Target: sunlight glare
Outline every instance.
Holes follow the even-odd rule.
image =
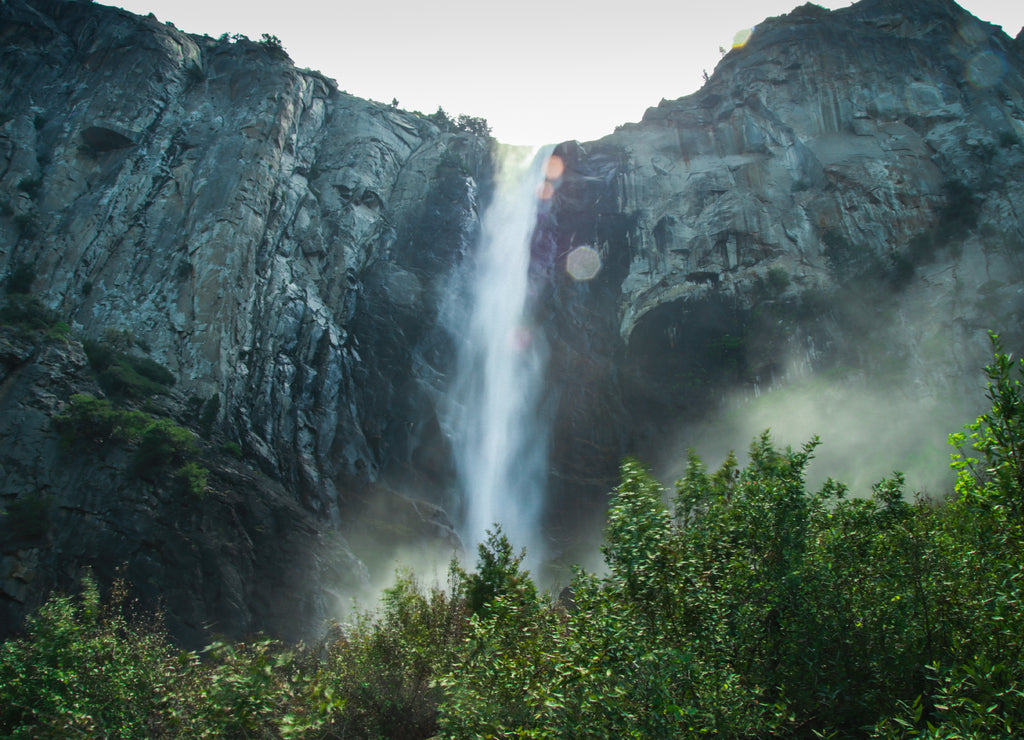
[[[594,248],[586,245],[581,245],[572,250],[568,255],[566,262],[566,270],[573,279],[580,282],[588,281],[594,278],[600,270],[602,265],[600,256]]]

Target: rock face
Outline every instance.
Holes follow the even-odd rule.
[[[267,44],[193,37],[152,20],[80,2],[5,3],[2,36],[4,70],[1,190],[9,196],[2,238],[4,261],[23,260],[35,266],[38,290],[48,305],[69,316],[74,329],[94,337],[105,329],[130,329],[179,379],[185,392],[205,399],[219,393],[224,411],[222,422],[264,470],[291,485],[314,510],[334,514],[343,483],[372,481],[408,436],[404,379],[409,376],[410,350],[429,329],[439,272],[431,263],[446,263],[471,240],[476,211],[474,174],[486,167],[486,141],[444,133],[425,118],[347,96],[317,73],[298,71]]]
[[[192,36],[148,18],[85,2],[14,2],[0,6],[0,207],[0,271],[25,263],[35,269],[32,290],[80,336],[97,338],[109,331],[129,332],[135,343],[178,377],[174,396],[179,407],[219,400],[215,432],[239,445],[247,461],[277,483],[248,493],[248,479],[220,486],[234,497],[223,513],[238,549],[217,593],[195,593],[183,601],[206,606],[214,616],[174,615],[187,633],[209,620],[231,633],[280,625],[288,604],[253,606],[254,583],[267,576],[246,558],[301,573],[312,546],[295,548],[306,532],[313,541],[389,467],[400,471],[439,446],[429,400],[411,368],[430,352],[442,369],[446,358],[430,348],[447,340],[434,320],[448,267],[472,242],[477,222],[477,182],[489,178],[489,141],[427,118],[347,95],[317,72],[295,70],[281,50],[265,43]],[[53,495],[64,519],[97,519],[88,490],[69,502],[64,491],[87,479],[90,492],[110,488],[135,519],[112,518],[72,552],[52,544],[50,577],[38,579],[32,597],[20,585],[4,591],[9,602],[30,607],[44,584],[67,585],[72,563],[118,558],[161,563],[141,580],[205,571],[217,558],[202,546],[187,555],[147,555],[98,544],[123,528],[126,541],[147,540],[138,512],[153,508],[154,526],[213,541],[212,514],[184,513],[113,483],[117,465],[40,480],[8,475],[9,466],[29,465],[35,476],[57,461],[55,434],[36,418],[33,434],[45,436],[48,454],[36,459],[35,438],[13,428],[4,429],[4,503],[30,495]],[[72,392],[90,389],[70,379],[41,412],[59,412]],[[17,416],[33,384],[27,381],[7,393],[6,410]],[[276,545],[252,534],[284,529]],[[248,518],[236,507],[253,495]],[[444,464],[429,460],[421,468],[443,470]]]
[[[559,147],[567,168],[538,238],[564,261],[580,244],[597,248],[604,270],[590,282],[575,282],[561,269],[552,272],[551,318],[560,344],[552,373],[563,388],[556,438],[558,475],[582,496],[598,470],[610,479],[617,453],[638,452],[650,460],[682,420],[692,421],[724,400],[750,399],[824,369],[920,399],[967,394],[980,400],[977,370],[988,352],[985,328],[1000,332],[1011,346],[1020,346],[1024,295],[1024,60],[1019,43],[946,1],[865,1],[832,13],[811,4],[759,24],[747,44],[728,53],[699,93],[649,109],[640,123],[627,125],[600,141]]]
[[[437,410],[453,361],[452,341],[439,322],[453,270],[474,244],[492,170],[488,140],[449,122],[354,98],[318,73],[295,69],[274,44],[192,36],[148,18],[85,2],[8,0],[0,11],[0,272],[32,266],[32,292],[72,327],[64,339],[6,329],[0,341],[4,532],[26,511],[43,511],[46,526],[24,527],[0,542],[0,629],[9,629],[54,586],[69,586],[78,567],[123,568],[147,600],[165,599],[176,635],[198,644],[206,624],[228,635],[261,629],[292,638],[331,612],[332,591],[360,579],[361,566],[338,532],[369,509],[394,532],[451,534],[442,509],[453,473]],[[828,376],[838,382],[812,386],[811,406],[840,419],[851,393],[887,390],[871,399],[894,414],[893,397],[916,407],[978,393],[977,371],[987,352],[985,329],[999,331],[1011,349],[1024,342],[1024,46],[945,0],[867,0],[834,13],[809,5],[760,24],[744,47],[731,50],[699,93],[662,104],[600,141],[558,145],[566,169],[538,215],[533,268],[552,351],[550,396],[557,398],[547,527],[569,541],[591,513],[595,524],[622,454],[675,455],[677,433],[696,445],[692,426],[714,409],[745,409]],[[195,424],[187,409],[213,409],[203,455],[212,477],[205,499],[183,498],[162,481],[133,477],[125,449],[89,454],[62,449],[52,422],[75,392],[102,395],[78,341],[129,332],[134,351],[166,365],[178,382],[156,405],[178,422]],[[595,277],[571,278],[567,263],[596,256],[602,264]],[[242,461],[222,452],[225,441],[239,445]]]
[[[291,640],[310,638],[338,606],[325,584],[359,585],[358,564],[341,539],[295,500],[291,491],[229,455],[207,449],[202,462],[211,471],[206,493],[200,498],[177,489],[167,472],[126,474],[134,468],[131,453],[119,444],[62,446],[52,421],[74,392],[99,393],[80,343],[59,338],[31,341],[8,329],[0,329],[0,439],[5,440],[0,456],[4,477],[5,516],[0,522],[0,571],[3,575],[0,622],[5,632],[11,629],[54,588],[66,588],[89,566],[105,583],[118,576],[132,584],[132,593],[146,608],[163,610],[168,628],[185,645],[202,648],[213,634],[239,636],[264,631]]]

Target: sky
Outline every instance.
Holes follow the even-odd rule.
[[[257,41],[265,33],[276,35],[297,66],[318,70],[337,81],[340,90],[384,103],[396,98],[403,109],[432,113],[440,106],[452,116],[462,114],[486,118],[497,140],[510,144],[545,144],[571,139],[592,140],[611,133],[618,124],[639,121],[647,107],[692,93],[701,86],[704,71],[710,74],[736,34],[768,17],[788,13],[803,0],[708,0],[698,3],[675,0],[628,0],[614,4],[580,0],[517,0],[514,4],[475,0],[392,0],[386,4],[362,0],[290,0],[286,2],[225,2],[221,0],[122,0],[108,3],[141,15],[151,14],[189,33],[213,35],[241,33]],[[1012,38],[1024,24],[1024,3],[1020,0],[961,0],[961,6],[983,20],[1002,26]],[[833,9],[852,4],[847,0],[818,0],[817,4]]]

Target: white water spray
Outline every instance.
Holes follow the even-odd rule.
[[[487,530],[497,522],[516,548],[525,547],[533,562],[543,557],[538,523],[543,502],[548,452],[549,425],[542,406],[542,379],[548,355],[541,329],[532,322],[529,311],[531,240],[537,216],[538,186],[544,182],[544,165],[550,153],[547,149],[515,167],[508,159],[500,164],[498,190],[482,218],[482,234],[468,292],[471,305],[463,327],[455,330],[459,341],[457,376],[452,393],[453,411],[450,422],[463,505],[460,534],[467,549],[483,540]]]

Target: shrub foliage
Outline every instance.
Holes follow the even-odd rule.
[[[637,461],[627,460],[609,506],[603,575],[577,571],[567,595],[554,601],[539,592],[511,544],[496,528],[481,547],[475,572],[453,566],[448,590],[425,588],[403,573],[374,612],[364,612],[308,650],[265,641],[214,645],[201,655],[176,653],[158,628],[126,619],[118,609],[101,605],[91,581],[77,599],[56,595],[28,622],[26,634],[0,648],[0,731],[9,737],[486,738],[888,737],[975,738],[1019,736],[1024,730],[1024,500],[1024,364],[1012,361],[997,344],[994,361],[986,370],[991,409],[953,438],[956,488],[944,502],[907,497],[898,472],[877,484],[870,499],[849,498],[844,486],[832,480],[809,491],[804,477],[818,440],[797,450],[776,448],[768,432],[753,441],[745,466],[732,456],[712,471],[694,453],[671,495]],[[96,435],[145,438],[134,417],[111,417],[94,409]]]
[[[155,417],[142,411],[120,408],[105,399],[98,399],[88,394],[75,394],[71,398],[64,413],[56,417],[54,421],[63,445],[68,448],[98,449],[110,443],[134,447],[133,466],[136,474],[142,477],[161,475],[169,468],[175,468],[174,477],[185,491],[200,497],[204,493],[209,472],[198,463],[200,450],[195,434],[166,418]]]
[[[97,379],[104,391],[117,398],[132,399],[143,399],[152,395],[165,393],[175,382],[175,376],[166,368],[150,358],[132,354],[117,346],[109,339],[100,341],[92,340],[83,340],[83,345],[91,367],[97,374]]]

